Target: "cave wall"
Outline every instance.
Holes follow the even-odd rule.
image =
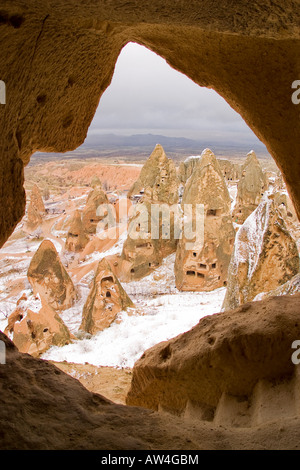
[[[250,3],[245,0],[232,1],[192,0],[188,2],[181,0],[124,1],[118,0],[50,0],[37,2],[30,0],[14,2],[3,0],[0,7],[0,79],[6,83],[6,104],[0,104],[0,127],[1,131],[0,152],[0,247],[5,242],[23,216],[25,209],[25,192],[23,188],[23,169],[35,151],[62,152],[73,150],[83,143],[102,94],[111,82],[115,64],[122,47],[131,41],[144,45],[166,59],[171,66],[185,74],[200,85],[215,89],[244,119],[249,126],[267,147],[282,172],[297,212],[300,217],[300,188],[297,180],[300,173],[300,107],[292,103],[292,83],[300,77],[300,5],[298,1],[255,0]]]

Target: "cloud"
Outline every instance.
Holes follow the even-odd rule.
[[[146,48],[130,42],[122,51],[117,62],[112,82],[101,98],[100,103],[89,132],[93,134],[97,132],[104,133],[108,131],[117,133],[144,132],[154,131],[171,135],[196,138],[199,134],[208,133],[213,135],[238,134],[248,139],[258,140],[239,115],[215,91],[200,87],[187,77],[171,68],[165,60]]]

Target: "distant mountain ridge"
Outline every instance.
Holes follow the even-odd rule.
[[[152,147],[159,143],[163,146],[173,147],[178,148],[188,148],[197,146],[197,141],[190,139],[182,137],[169,137],[161,135],[147,134],[136,134],[128,136],[112,134],[94,135],[90,135],[87,139],[83,146],[91,147],[93,148],[97,145],[101,145],[101,147],[107,147],[111,148],[122,147],[146,147],[150,146]]]
[[[231,149],[247,153],[252,149],[258,152],[267,153],[265,146],[259,141],[241,141],[237,134],[237,141],[235,142],[228,140],[224,142],[221,137],[217,139],[209,135],[205,138],[195,140],[183,137],[170,137],[158,134],[135,134],[128,136],[109,133],[111,134],[92,134],[88,136],[81,148],[98,148],[102,150],[122,148],[122,149],[135,148],[140,148],[145,150],[153,149],[157,143],[162,145],[167,153],[178,150],[184,150],[193,151],[200,155],[204,148],[210,148],[214,151],[222,152],[227,150],[227,152]]]
[[[86,159],[95,158],[116,159],[120,156],[131,161],[147,158],[151,153],[157,144],[161,144],[169,157],[179,161],[191,155],[200,155],[205,148],[209,148],[214,152],[216,156],[235,157],[235,156],[244,157],[252,150],[256,152],[258,157],[270,157],[266,148],[260,141],[245,140],[241,140],[237,133],[237,140],[233,141],[228,138],[223,141],[221,137],[215,138],[208,134],[207,138],[196,140],[183,137],[169,137],[164,135],[147,133],[149,134],[118,135],[113,133],[107,134],[92,134],[88,135],[84,143],[74,151],[59,153],[52,153],[36,152],[31,159],[33,161],[37,158],[47,160],[61,158],[82,158]]]

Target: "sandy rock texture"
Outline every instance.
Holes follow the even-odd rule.
[[[80,210],[75,210],[72,217],[67,235],[65,246],[65,250],[72,252],[80,252],[84,250],[89,241],[89,239],[85,232],[82,220],[82,214]]]
[[[288,230],[284,220],[281,216],[273,197],[265,197],[257,208],[247,219],[237,232],[234,249],[228,272],[228,285],[222,309],[230,309],[252,300],[259,294],[263,292],[269,292],[284,284],[299,273],[299,254],[296,242]]]
[[[116,317],[119,312],[135,306],[126,293],[119,281],[113,272],[109,263],[104,257],[99,263],[96,272],[89,295],[83,309],[81,329],[91,334],[95,334],[97,332],[109,327]]]
[[[299,417],[299,371],[292,361],[292,342],[300,337],[299,311],[300,307],[300,294],[293,296],[275,297],[265,301],[248,303],[232,311],[205,317],[191,330],[165,342],[160,343],[146,351],[134,366],[131,388],[127,396],[126,403],[130,405],[141,406],[155,410],[164,410],[187,419],[202,420],[237,427],[249,427],[279,421],[285,418]]]
[[[190,227],[187,231],[185,226],[181,238],[178,242],[174,269],[177,289],[184,291],[210,291],[225,285],[227,281],[227,274],[234,242],[235,234],[230,211],[231,199],[221,169],[215,156],[211,150],[205,148],[186,184],[183,193],[181,206],[184,213],[185,220],[189,222]],[[200,208],[195,207],[198,203]],[[202,216],[200,211],[202,206]]]
[[[237,310],[232,318],[222,314],[203,319],[195,329],[171,341],[172,357],[166,360],[166,344],[158,346],[146,353],[147,366],[142,372],[142,358],[133,372],[136,391],[138,373],[143,380],[139,380],[140,392],[139,400],[148,406],[157,406],[169,397],[172,412],[180,410],[186,399],[185,394],[195,395],[208,405],[208,411],[218,406],[218,412],[213,420],[211,412],[199,416],[199,405],[189,404],[184,418],[168,413],[160,413],[138,407],[115,404],[98,394],[87,390],[78,380],[62,372],[63,362],[58,368],[49,362],[19,352],[10,340],[0,331],[0,340],[6,343],[6,364],[0,364],[0,377],[1,402],[0,413],[1,432],[0,449],[96,449],[113,450],[160,449],[164,450],[223,449],[299,449],[300,420],[296,410],[299,414],[299,378],[294,373],[296,369],[290,361],[291,348],[290,342],[300,335],[298,319],[299,305],[299,296],[264,302],[255,302],[246,308]],[[266,377],[258,385],[253,396],[255,410],[254,417],[250,426],[246,400],[257,380]],[[184,339],[188,337],[200,343],[197,347],[202,349],[201,364]],[[171,379],[174,373],[172,359],[180,359],[181,367],[174,388]],[[216,363],[218,375],[208,367],[212,360]],[[153,400],[150,404],[145,397],[152,387]],[[208,341],[211,337],[210,333],[214,333],[216,338],[215,345]],[[221,394],[224,390],[238,397],[238,401],[228,394]],[[239,325],[245,336],[237,335]],[[285,314],[276,313],[279,307]],[[122,378],[122,387],[128,387]],[[236,330],[232,330],[234,321]]]
[[[24,168],[35,151],[62,152],[74,149],[83,143],[102,94],[111,82],[116,61],[122,48],[131,41],[144,45],[166,59],[169,64],[199,84],[216,90],[240,115],[267,147],[282,172],[296,211],[300,217],[300,142],[297,138],[300,128],[299,107],[292,103],[292,83],[299,78],[300,6],[297,0],[267,2],[263,0],[233,2],[229,0],[180,2],[156,0],[149,2],[111,0],[67,1],[2,0],[0,10],[0,78],[6,83],[6,105],[0,105],[0,195],[0,247],[6,241],[25,212]],[[299,417],[298,376],[290,358],[292,340],[299,339],[299,296],[281,297],[240,307],[236,311],[204,319],[191,331],[151,350],[136,366],[133,383],[128,402],[156,408],[160,406],[179,414],[189,406],[187,425],[180,417],[167,416],[139,408],[116,405],[98,395],[89,392],[76,380],[66,375],[49,363],[19,352],[1,332],[0,339],[6,343],[7,363],[0,365],[1,386],[0,428],[2,449],[165,449],[298,448],[300,425]],[[195,411],[200,410],[200,423],[190,424]],[[235,419],[240,427],[234,428]]]
[[[255,133],[266,145],[282,172],[298,215],[300,214],[300,189],[297,183],[300,165],[298,136],[300,124],[298,107],[292,103],[292,84],[299,76],[299,1],[293,0],[267,3],[263,0],[231,2],[227,0],[216,3],[212,1],[177,2],[157,0],[147,2],[97,1],[73,3],[60,0],[38,3],[33,0],[2,1],[1,6],[0,36],[2,45],[0,56],[1,79],[6,83],[6,104],[1,106],[0,122],[1,134],[1,178],[0,187],[2,198],[0,221],[1,232],[0,243],[3,244],[23,215],[25,207],[25,193],[23,187],[23,171],[32,153],[39,150],[63,152],[77,148],[84,140],[102,94],[111,82],[115,64],[122,47],[131,40],[146,46],[167,60],[170,65],[188,76],[200,85],[215,89],[240,114]]]
[[[266,189],[265,178],[262,168],[255,154],[252,150],[247,156],[246,160],[241,169],[241,176],[237,186],[237,195],[236,202],[232,216],[236,223],[243,224],[249,215],[257,208]]]
[[[13,341],[20,352],[28,353],[34,357],[38,357],[40,356],[53,345],[58,346],[63,346],[70,343],[72,336],[64,323],[55,310],[54,310],[45,303],[38,312],[34,312],[28,309],[19,316],[13,325]],[[13,314],[16,318],[15,312]]]
[[[60,311],[71,307],[76,299],[76,293],[74,285],[71,279],[63,265],[53,243],[49,240],[45,239],[40,245],[38,249],[32,258],[28,270],[27,276],[35,295],[39,295],[42,301],[44,301],[55,310]]]

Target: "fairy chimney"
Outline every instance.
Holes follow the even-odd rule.
[[[132,209],[128,227],[128,236],[123,246],[123,250],[119,261],[117,271],[122,281],[128,281],[141,279],[161,265],[163,258],[174,252],[178,241],[176,235],[178,219],[179,181],[174,162],[167,158],[162,146],[157,145],[141,171],[140,177],[130,192],[133,196],[137,190],[142,190],[142,198]]]
[[[241,174],[241,165],[237,163],[232,162],[226,159],[218,159],[218,162],[223,173],[226,182],[230,183],[231,182],[235,182],[240,180]]]
[[[221,170],[215,156],[209,149],[205,149],[202,154],[197,166],[188,180],[186,184],[182,199],[182,208],[187,225],[183,227],[182,237],[179,241],[177,246],[175,264],[175,275],[176,287],[182,291],[210,291],[226,285],[228,268],[234,243],[235,234],[230,213],[231,199]]]
[[[30,197],[30,201],[27,210],[27,219],[25,225],[25,230],[33,231],[37,229],[41,224],[44,216],[46,212],[43,200],[39,189],[37,185],[34,185],[32,189]]]
[[[75,288],[72,281],[64,267],[54,246],[50,240],[44,240],[40,245],[33,257],[30,264],[27,274],[28,279],[35,295],[39,294],[42,301],[44,301],[55,310],[64,310],[70,308],[73,304],[76,298]]]
[[[73,215],[68,232],[65,245],[65,249],[70,252],[81,252],[85,247],[89,241],[89,239],[84,230],[82,220],[82,216],[80,211],[76,210]]]
[[[258,207],[247,219],[237,232],[234,250],[229,269],[228,287],[223,305],[224,310],[233,309],[244,303],[251,301],[259,294],[272,291],[285,283],[299,272],[299,255],[296,243],[290,234],[273,198],[265,196]]]
[[[102,219],[107,215],[107,207],[109,203],[107,196],[104,190],[100,186],[96,186],[88,195],[85,207],[83,211],[82,217],[82,221],[84,229],[87,234],[95,234],[97,230],[97,226]],[[101,206],[103,206],[103,211],[101,210]]]
[[[131,198],[136,195],[141,194],[145,197],[153,202],[164,202],[168,204],[174,204],[178,202],[178,198],[179,180],[177,176],[176,167],[172,159],[167,157],[163,148],[160,144],[157,144],[151,155],[147,160],[142,168],[138,179],[131,188],[128,193],[128,198]]]
[[[174,205],[170,206],[166,204],[161,205],[157,204],[152,204],[149,200],[145,199],[134,206],[134,212],[129,221],[127,238],[124,243],[122,252],[120,258],[116,261],[117,265],[116,271],[120,279],[125,282],[141,279],[160,266],[165,257],[175,252],[178,241],[179,205]]]
[[[195,168],[198,164],[201,157],[202,156],[190,156],[180,163],[178,171],[178,176],[181,183],[185,184],[186,182],[193,172]]]
[[[118,279],[113,272],[110,265],[104,257],[99,263],[97,269],[90,292],[83,309],[83,315],[80,329],[89,333],[94,334],[110,326],[113,321],[115,320],[118,313],[130,307],[134,307],[133,303],[121,285]]]
[[[239,224],[243,224],[249,215],[256,209],[260,202],[266,188],[266,180],[263,171],[254,151],[251,151],[247,156],[246,161],[242,167],[241,172],[241,176],[237,188],[237,195],[235,207],[234,207],[232,216],[234,221]]]
[[[63,346],[71,342],[72,336],[68,329],[55,310],[54,310],[46,303],[42,303],[41,308],[37,311],[30,310],[28,302],[24,301],[17,304],[19,304],[14,312],[9,316],[9,333],[13,335],[13,341],[19,350],[21,352],[29,354],[35,357],[38,357],[45,352],[52,346]]]

